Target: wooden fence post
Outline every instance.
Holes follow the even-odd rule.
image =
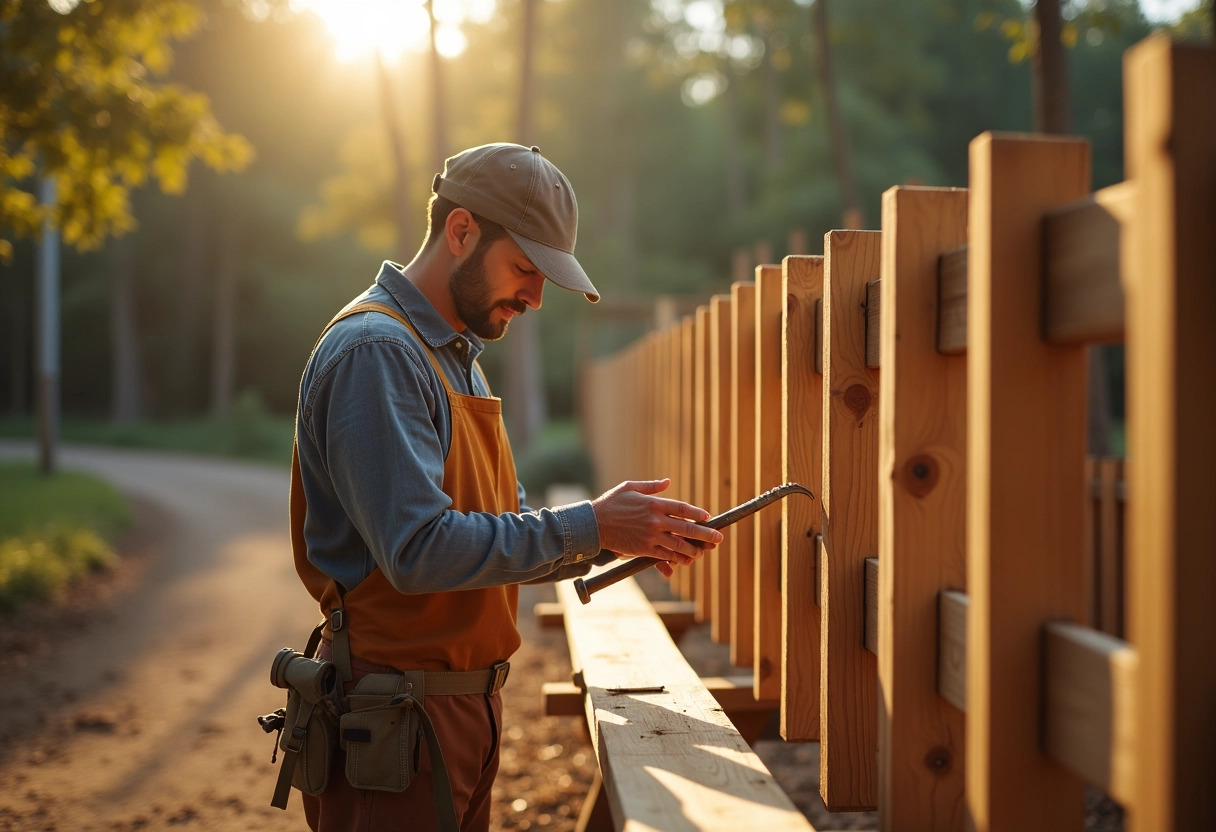
[[[781,557],[782,561],[782,652],[780,706],[780,734],[786,741],[817,741],[820,734],[820,621],[815,570],[816,540],[821,531],[822,428],[823,420],[822,376],[815,369],[817,319],[814,311],[823,291],[823,256],[790,256],[783,261],[784,306],[782,324],[782,429],[782,480],[804,484],[815,492],[816,500],[790,499],[782,501]]]
[[[822,574],[824,589],[822,612],[820,793],[830,811],[872,810],[877,805],[877,713],[875,656],[864,647],[865,591],[865,560],[877,555],[878,403],[878,370],[867,368],[865,358],[866,284],[879,276],[881,233],[872,231],[833,231],[825,235],[825,269],[823,315],[823,412],[824,424],[822,506],[824,512]]]
[[[1077,830],[1082,825],[1082,787],[1079,779],[1044,753],[1040,742],[1043,626],[1053,617],[1085,622],[1084,462],[1086,457],[1086,345],[1052,346],[1043,339],[1043,215],[1050,209],[1089,194],[1089,146],[1078,139],[982,135],[971,142],[967,323],[968,329],[968,562],[966,788],[970,827],[979,830]]]
[[[755,422],[754,473],[756,495],[781,484],[783,437],[781,427],[782,311],[784,304],[781,267],[765,265],[756,268],[755,317],[755,353],[754,372],[756,388],[754,418]],[[781,519],[781,507],[772,507],[755,514],[753,534],[754,564],[754,693],[756,698],[776,701],[780,695],[781,669]]]
[[[757,495],[754,481],[755,383],[755,284],[751,282],[736,282],[732,287],[732,334],[731,347],[732,403],[732,446],[731,463],[732,505],[737,505]],[[750,667],[754,659],[754,562],[753,517],[746,517],[731,527],[731,615],[730,660],[735,666]]]
[[[693,339],[693,456],[692,465],[694,481],[693,502],[711,512],[710,448],[709,443],[710,436],[709,341],[710,310],[708,304],[702,304],[695,312]],[[694,569],[695,595],[696,602],[695,615],[697,622],[708,621],[711,612],[709,576],[711,558],[706,556],[697,560]]]
[[[722,294],[711,297],[710,317],[710,397],[712,406],[710,415],[711,479],[711,506],[708,510],[716,515],[732,507],[732,437],[734,432],[732,420],[731,337],[732,295]],[[721,543],[711,554],[710,570],[711,596],[711,637],[717,644],[729,643],[731,629],[730,606],[730,567],[732,536],[728,531]]]
[[[1216,80],[1216,50],[1206,46],[1184,46],[1156,36],[1130,50],[1125,58],[1128,174],[1137,189],[1131,268],[1127,279],[1128,455],[1128,633],[1139,657],[1137,704],[1140,769],[1131,819],[1134,832],[1216,829],[1216,664],[1211,651],[1212,634],[1216,632],[1216,445],[1216,338],[1212,318],[1216,310],[1216,112],[1211,103]]]
[[[878,553],[879,573],[878,680],[882,699],[879,705],[879,809],[881,830],[963,830],[965,821],[963,737],[964,714],[937,694],[938,594],[944,590],[965,590],[966,434],[967,390],[966,357],[942,355],[936,350],[939,254],[967,243],[967,193],[964,189],[896,188],[886,191],[882,202],[881,363],[879,402]]]

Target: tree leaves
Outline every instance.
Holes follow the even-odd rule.
[[[0,86],[6,93],[0,101],[0,262],[10,258],[13,239],[37,235],[46,218],[59,227],[65,243],[82,250],[96,248],[105,237],[133,229],[129,193],[153,176],[164,191],[178,194],[186,188],[189,166],[197,159],[217,171],[240,171],[253,159],[253,148],[243,137],[226,133],[211,113],[208,98],[179,86],[155,82],[172,64],[174,42],[192,35],[203,22],[203,13],[193,0],[84,0],[63,14],[40,0],[0,0]],[[49,211],[34,198],[38,177],[55,177],[58,201]]]

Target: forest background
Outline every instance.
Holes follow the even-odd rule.
[[[341,56],[343,41],[299,0],[164,0],[188,22],[160,34],[173,49],[142,70],[153,89],[176,85],[205,95],[223,139],[207,165],[180,162],[182,193],[165,193],[153,183],[130,189],[131,232],[117,237],[102,231],[92,249],[63,246],[60,393],[67,425],[109,425],[111,438],[145,436],[155,425],[205,423],[236,436],[245,451],[281,459],[288,445],[300,374],[316,335],[333,313],[372,282],[383,258],[407,262],[422,237],[430,183],[446,155],[492,140],[537,144],[574,182],[581,210],[577,255],[605,297],[600,305],[551,287],[541,313],[529,318],[540,350],[519,354],[528,336],[491,345],[482,362],[504,400],[514,441],[524,451],[525,485],[589,477],[574,430],[549,431],[550,443],[532,441],[537,424],[576,421],[580,363],[618,348],[653,326],[656,297],[699,303],[728,287],[740,264],[821,251],[820,234],[841,226],[846,204],[834,164],[813,3],[790,0],[433,0],[437,53],[422,28],[401,54]],[[831,3],[828,32],[838,108],[856,182],[860,227],[878,227],[881,192],[896,184],[967,186],[967,142],[984,130],[1027,131],[1033,129],[1031,67],[1036,35],[1031,9],[1017,0],[839,0]],[[1211,0],[1171,7],[1128,0],[1072,0],[1062,4],[1073,132],[1092,141],[1094,189],[1122,180],[1122,54],[1156,27],[1169,26],[1182,35],[1211,36]],[[0,277],[0,433],[34,435],[36,228],[15,236]],[[504,372],[511,362],[522,362],[536,374],[541,410],[522,414],[527,397]],[[1111,349],[1107,372],[1114,418],[1121,418],[1121,352]],[[2,168],[6,189],[36,193],[35,171]],[[22,16],[41,0],[7,0],[0,11]],[[57,1],[70,16],[107,0]],[[0,45],[21,28],[0,14]],[[422,0],[380,4],[422,7]]]

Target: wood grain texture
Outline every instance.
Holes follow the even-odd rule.
[[[710,313],[710,450],[711,456],[710,473],[711,483],[709,511],[716,516],[732,507],[732,444],[733,426],[731,422],[733,393],[731,377],[731,295],[716,295],[711,298]],[[722,542],[710,553],[711,615],[711,637],[715,643],[726,644],[730,637],[730,571],[731,534],[725,534]]]
[[[1042,217],[1048,210],[1086,196],[1089,186],[1089,146],[1082,140],[984,134],[971,142],[968,285],[968,438],[967,591],[969,600],[967,672],[966,785],[968,821],[980,830],[1073,830],[1082,824],[1082,785],[1079,779],[1044,754],[1039,744],[1042,673],[1039,631],[1048,618],[1085,621],[1084,477],[1087,369],[1085,346],[1051,346],[1042,339]]]
[[[785,300],[782,323],[782,481],[802,483],[816,492],[816,502],[802,499],[783,500],[781,509],[782,641],[780,733],[786,741],[815,741],[819,739],[820,710],[820,616],[816,570],[817,540],[822,527],[818,488],[822,478],[822,377],[815,369],[815,347],[818,327],[815,312],[823,291],[823,256],[790,256],[782,263]]]
[[[756,387],[754,419],[755,426],[754,471],[755,495],[782,484],[782,311],[784,307],[782,268],[778,266],[761,266],[756,269],[755,336],[754,372]],[[753,592],[754,637],[753,648],[753,672],[756,698],[774,700],[780,696],[782,635],[781,626],[782,592],[781,567],[781,506],[770,506],[753,516],[754,583]]]
[[[1212,503],[1216,480],[1216,334],[1210,320],[1216,305],[1216,107],[1210,106],[1216,81],[1216,52],[1209,46],[1182,46],[1158,35],[1130,50],[1125,58],[1126,169],[1137,188],[1136,220],[1127,285],[1128,471],[1128,635],[1141,661],[1137,699],[1140,768],[1131,819],[1134,832],[1216,829],[1216,741],[1216,664],[1211,655],[1212,634],[1216,631],[1216,515]]]
[[[967,347],[967,275],[968,252],[965,245],[943,253],[940,257],[938,267],[939,283],[937,345],[940,352],[948,355],[963,354]]]
[[[938,352],[939,256],[967,241],[968,195],[964,189],[902,188],[888,189],[883,198],[881,366],[879,401],[878,552],[878,674],[882,699],[879,706],[879,807],[883,830],[962,830],[965,822],[964,773],[964,722],[962,714],[937,694],[938,597],[942,591],[966,589],[966,516],[967,358]]]
[[[1135,716],[1135,683],[1138,659],[1129,643],[1089,628],[1064,622],[1051,622],[1045,628],[1044,643],[1045,657],[1044,745],[1047,753],[1088,782],[1100,787],[1122,804],[1130,805],[1133,799],[1137,768]]]
[[[878,371],[865,367],[865,286],[879,274],[881,233],[866,231],[834,231],[825,235],[823,412],[824,416],[822,506],[824,543],[821,647],[821,720],[820,793],[830,811],[870,810],[877,806],[877,701],[875,656],[864,649],[864,560],[877,554],[878,404]]]
[[[878,368],[881,363],[881,344],[882,288],[881,279],[877,279],[867,283],[865,303],[866,327],[865,339],[866,343],[866,366],[870,368]]]
[[[761,493],[755,489],[755,282],[738,282],[732,285],[732,336],[731,340],[732,414],[732,505],[738,505]],[[752,668],[754,657],[754,605],[755,575],[753,517],[744,518],[730,527],[731,551],[730,562],[731,608],[730,661],[736,666]]]
[[[676,648],[634,580],[628,579],[602,591],[593,605],[580,604],[571,582],[558,583],[557,592],[566,617],[566,629],[573,668],[581,673],[586,690],[586,717],[617,830],[717,830],[735,832],[740,829],[807,830],[813,829],[732,725],[720,706]],[[663,686],[660,693],[614,693],[610,691]]]
[[[711,512],[710,432],[709,427],[710,416],[709,347],[710,310],[708,304],[702,304],[696,311],[694,321],[693,350],[694,355],[693,366],[693,476],[694,480],[693,503]],[[697,621],[709,621],[712,609],[710,597],[710,558],[702,557],[693,565]]]

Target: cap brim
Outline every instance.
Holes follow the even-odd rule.
[[[575,257],[571,254],[544,244],[507,229],[510,235],[540,272],[549,280],[562,288],[583,293],[590,302],[598,302],[601,296]]]

